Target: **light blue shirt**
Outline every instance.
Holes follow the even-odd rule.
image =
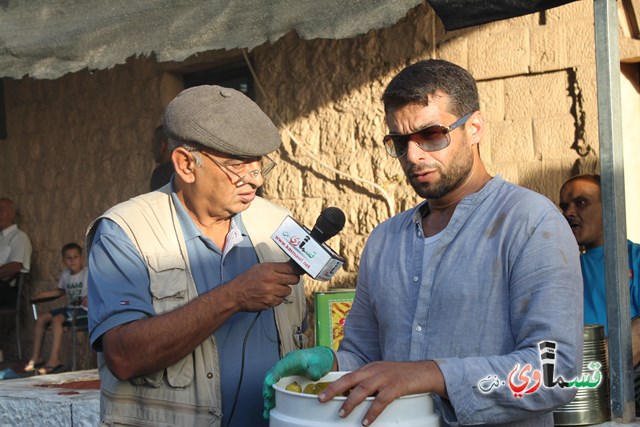
[[[600,324],[604,326],[605,333],[608,333],[606,306],[606,296],[604,262],[604,247],[601,246],[588,250],[580,256],[581,265],[584,282],[584,324]],[[628,246],[629,278],[630,294],[630,311],[631,319],[640,315],[640,245],[627,240]]]
[[[337,354],[340,370],[354,370],[369,362],[435,360],[443,374],[449,399],[436,399],[444,420],[451,425],[509,423],[514,426],[553,426],[553,415],[548,412],[574,398],[575,389],[542,386],[534,392],[517,399],[507,384],[509,373],[518,365],[531,364],[533,370],[542,368],[537,344],[543,341],[556,341],[555,375],[570,381],[577,376],[582,363],[582,280],[576,242],[566,221],[554,205],[543,196],[494,177],[478,192],[464,198],[457,206],[447,226],[442,232],[428,264],[423,262],[424,236],[421,226],[421,205],[385,221],[371,233],[362,255],[354,303],[346,320],[344,337]],[[489,376],[497,376],[503,383],[486,393],[480,390],[479,382]]]
[[[91,343],[95,350],[101,351],[100,337],[108,330],[121,324],[155,315],[149,288],[149,274],[145,263],[125,232],[111,220],[101,220],[97,227],[89,258],[89,319]],[[229,281],[259,262],[245,230],[239,214],[233,217],[230,235],[237,235],[238,243],[225,249],[225,254],[196,227],[175,193],[171,193],[184,236],[192,273],[199,295]],[[244,369],[243,380],[232,421],[233,425],[267,426],[268,422],[262,419],[263,402],[261,395],[262,381],[266,373],[279,359],[278,339],[273,309],[262,311],[249,334],[244,354]],[[219,355],[222,391],[223,425],[227,424],[240,376],[243,342],[257,313],[241,312],[231,316],[215,333]]]

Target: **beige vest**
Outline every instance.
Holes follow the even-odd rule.
[[[220,380],[216,340],[212,335],[185,358],[161,371],[127,381],[121,381],[114,377],[107,367],[102,353],[97,353],[101,385],[101,425],[180,426],[219,426],[222,418]],[[158,314],[175,309],[198,296],[192,275],[182,232],[168,186],[160,190],[137,197],[112,208],[99,218],[108,218],[119,225],[137,248],[148,267],[150,278],[150,290],[154,298],[154,308]],[[248,209],[241,213],[242,220],[255,249],[260,262],[287,261],[289,257],[269,238],[289,212],[261,198],[256,198]],[[292,293],[283,304],[275,307],[275,319],[281,345],[280,350],[281,356],[307,343],[301,328],[306,314],[305,294],[302,281],[292,288]],[[96,220],[89,227],[86,246],[88,254],[95,231]]]

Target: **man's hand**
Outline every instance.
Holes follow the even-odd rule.
[[[364,401],[367,397],[375,395],[374,401],[362,420],[362,425],[370,425],[391,402],[400,397],[413,394],[431,392],[446,397],[446,392],[444,378],[437,364],[432,361],[424,361],[420,362],[375,362],[366,365],[356,371],[346,374],[331,384],[318,398],[323,403],[329,401],[335,396],[350,390],[349,394],[339,413],[339,417],[347,417],[357,405]]]
[[[275,404],[273,385],[284,377],[294,375],[303,375],[313,380],[317,380],[325,375],[334,368],[334,356],[332,350],[326,347],[314,347],[309,349],[297,350],[288,353],[284,358],[279,361],[267,372],[263,385],[263,389],[264,407],[263,418],[268,419],[270,410],[274,408]]]
[[[299,275],[295,273],[294,267],[288,263],[260,263],[255,265],[245,272],[228,283],[230,292],[234,295],[240,311],[257,312],[281,304],[291,293],[290,285],[294,285],[298,283],[300,279]]]

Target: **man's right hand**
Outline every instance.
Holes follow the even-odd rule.
[[[234,295],[238,305],[241,311],[249,311],[254,312],[263,310],[281,304],[291,293],[290,285],[295,285],[299,282],[300,277],[296,272],[295,267],[289,263],[285,262],[278,263],[260,263],[255,265],[245,272],[228,283]]]

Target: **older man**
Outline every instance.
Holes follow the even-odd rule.
[[[384,138],[388,155],[397,158],[413,189],[425,201],[379,225],[370,235],[361,258],[355,298],[345,325],[344,338],[335,357],[327,348],[314,348],[290,353],[275,366],[265,379],[265,410],[272,406],[270,385],[278,378],[291,373],[318,374],[334,369],[351,372],[329,386],[319,398],[322,403],[347,390],[351,390],[338,416],[349,416],[355,406],[371,395],[377,395],[361,424],[370,425],[391,401],[401,396],[426,392],[435,394],[443,421],[449,425],[553,426],[552,409],[571,400],[576,391],[555,385],[556,378],[541,379],[541,347],[545,350],[555,343],[555,375],[572,380],[580,371],[582,350],[582,288],[577,248],[566,222],[549,199],[488,174],[480,159],[479,148],[486,126],[479,105],[477,86],[469,72],[444,60],[427,60],[409,66],[394,77],[382,95],[390,134]]]
[[[0,198],[0,279],[12,276],[19,272],[26,273],[30,271],[30,259],[32,251],[32,247],[29,238],[24,232],[20,230],[15,222],[16,216],[16,208],[14,202],[7,198]]]
[[[255,195],[274,164],[267,156],[281,145],[278,130],[258,106],[238,91],[216,86],[199,86],[182,91],[167,107],[163,124],[171,143],[174,180],[157,191],[143,195],[113,207],[91,225],[86,241],[89,248],[89,302],[91,344],[98,352],[101,383],[101,420],[105,424],[205,426],[231,425],[248,426],[267,425],[261,419],[260,384],[266,370],[284,354],[303,345],[306,316],[304,292],[300,278],[270,237],[288,212]]]
[[[584,286],[584,324],[599,324],[603,325],[607,334],[606,292],[605,285],[604,256],[604,236],[602,212],[600,176],[595,174],[583,174],[571,178],[564,183],[560,190],[560,207],[571,228],[577,242],[584,250],[580,257]],[[630,303],[630,314],[633,319],[632,323],[633,365],[637,366],[640,362],[640,245],[629,240],[627,242],[628,252]]]

